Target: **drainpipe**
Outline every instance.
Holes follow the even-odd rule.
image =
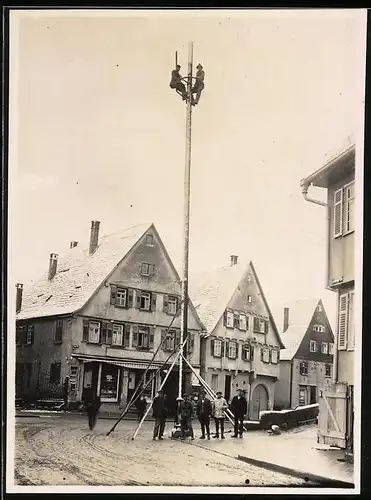
[[[331,216],[330,207],[328,203],[324,202],[308,197],[308,189],[311,183],[305,182],[301,183],[303,197],[307,201],[321,206],[326,207],[327,216],[326,241],[326,280],[325,289],[331,291],[335,291],[329,286],[330,272],[330,226]],[[337,343],[338,335],[338,307],[339,297],[337,297],[337,313],[336,317],[337,323],[336,328],[336,332],[334,336],[334,340],[333,371],[332,381],[335,383],[337,382],[338,360],[338,341]]]

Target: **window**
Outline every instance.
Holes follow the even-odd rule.
[[[233,341],[229,341],[228,344],[228,358],[231,359],[236,359],[238,350],[237,343]]]
[[[254,327],[253,325],[254,332],[263,333],[268,333],[268,321],[266,320],[255,317],[254,320]]]
[[[348,233],[354,231],[354,219],[355,197],[355,186],[354,182],[345,187],[344,192],[344,198],[345,196],[344,205],[345,233]]]
[[[246,331],[248,328],[248,318],[244,315],[240,314],[239,317],[239,329],[243,331]]]
[[[222,355],[222,341],[219,339],[214,339],[211,341],[212,351],[212,355],[215,357],[221,357]]]
[[[127,290],[125,289],[117,289],[116,296],[116,305],[122,307],[126,307],[127,303]]]
[[[329,355],[333,355],[334,353],[334,345],[333,343],[329,343]]]
[[[50,366],[50,383],[60,383],[61,369],[61,363],[52,363]]]
[[[325,367],[325,377],[331,377],[332,375],[332,365],[330,364],[326,364]]]
[[[278,351],[276,349],[272,349],[274,350],[271,350],[271,363],[276,364],[278,363]]]
[[[250,303],[252,302],[252,297],[253,296],[249,295],[247,297],[247,302]]]
[[[218,389],[218,374],[212,374],[211,379],[211,387],[214,392],[216,392]]]
[[[326,354],[327,356],[329,349],[329,344],[326,342],[322,342],[321,345],[321,352],[322,354]]]
[[[317,342],[314,340],[310,340],[310,352],[317,352]]]
[[[225,325],[229,328],[233,328],[234,326],[234,314],[230,311],[228,311],[225,313],[226,315]]]
[[[26,340],[26,336],[27,328],[25,325],[21,325],[17,324],[16,327],[16,345],[21,345],[25,344]]]
[[[300,363],[300,375],[307,376],[308,374],[308,363],[309,362],[303,361],[301,362]]]
[[[76,366],[71,366],[70,371],[70,375],[73,377],[77,377],[78,369],[78,367]]]
[[[177,313],[178,305],[178,301],[177,297],[169,296],[168,299],[168,313],[173,315]]]
[[[262,346],[261,353],[261,358],[264,363],[269,363],[270,359],[270,353],[269,348],[263,347]]]
[[[154,238],[152,234],[147,234],[146,237],[146,246],[154,246]]]
[[[162,332],[162,341],[163,341],[162,345],[162,349],[166,351],[173,351],[175,347],[175,330],[171,330],[167,331],[165,328]]]
[[[118,400],[119,378],[120,370],[117,366],[103,362],[102,367],[100,385],[100,397],[102,402],[116,401]]]
[[[34,342],[34,336],[35,326],[33,325],[28,325],[27,329],[26,340],[26,344],[28,345],[32,345]]]
[[[314,331],[319,332],[325,332],[325,327],[322,325],[314,325],[313,328]]]
[[[151,294],[147,292],[142,292],[141,295],[140,305],[140,309],[147,310],[147,311],[150,310],[150,306]]]
[[[242,348],[242,359],[246,361],[253,361],[254,357],[254,348],[252,345],[248,344],[244,344]]]
[[[95,321],[89,321],[89,333],[88,342],[93,343],[99,343],[100,339],[100,323]]]
[[[56,343],[60,343],[62,342],[63,328],[63,320],[61,319],[57,319],[56,321],[56,325],[54,338],[54,342]]]
[[[306,396],[307,392],[306,388],[302,387],[300,387],[299,390],[299,406],[303,406],[306,405]]]
[[[324,311],[323,310],[322,306],[320,305],[317,306],[317,311],[320,312]]]
[[[247,276],[247,281],[250,282],[251,282],[251,276],[250,272]]]
[[[112,345],[121,346],[123,345],[123,325],[115,324],[113,324],[112,335]]]
[[[104,344],[108,344],[108,345],[112,344],[112,323],[110,322],[102,322],[102,330],[101,334],[100,343]]]
[[[154,274],[155,266],[152,264],[146,263],[142,263],[141,268],[141,274],[144,276],[151,276]]]
[[[143,326],[134,326],[133,329],[133,344],[132,342],[133,347],[137,347],[143,349],[153,349],[154,345],[154,328],[147,327]]]

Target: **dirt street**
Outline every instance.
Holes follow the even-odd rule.
[[[230,433],[225,440],[199,441],[197,432],[195,441],[182,442],[169,439],[172,424],[168,422],[163,441],[151,441],[153,422],[145,422],[135,440],[130,440],[137,423],[130,421],[123,421],[109,437],[105,436],[115,421],[100,418],[94,431],[89,431],[86,418],[71,415],[34,418],[16,418],[16,431],[15,484],[22,485],[93,485],[116,486],[120,485],[161,486],[243,486],[247,484],[251,486],[301,486],[305,481],[295,478],[258,468],[242,462],[235,458],[238,454],[242,454],[248,445],[248,437],[235,443],[231,449]]]

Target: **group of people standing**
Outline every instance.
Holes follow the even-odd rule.
[[[184,441],[187,431],[193,441],[194,433],[192,419],[197,415],[201,428],[201,434],[200,439],[210,439],[210,422],[213,417],[215,424],[215,433],[212,438],[218,438],[225,439],[224,432],[225,413],[228,409],[234,414],[234,433],[231,438],[242,438],[244,430],[244,417],[247,413],[247,401],[242,390],[239,389],[229,405],[223,396],[221,391],[217,391],[215,400],[211,401],[206,395],[205,391],[200,391],[200,397],[195,401],[191,401],[188,394],[184,394],[178,405],[178,414],[181,430],[181,439]],[[161,389],[153,400],[153,414],[155,421],[153,436],[153,440],[162,440],[166,423],[167,413],[166,397]]]

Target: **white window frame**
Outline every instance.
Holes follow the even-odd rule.
[[[150,334],[150,330],[149,327],[143,327],[139,326],[138,329],[138,342],[137,346],[138,348],[149,349]],[[140,344],[140,339],[146,338],[144,337],[147,336],[147,341],[145,346],[142,342],[142,344]]]
[[[233,312],[229,311],[227,311],[226,322],[226,326],[230,328],[234,328],[234,316]]]
[[[219,339],[215,339],[214,341],[214,345],[213,354],[215,357],[221,357],[222,347],[222,341]]]
[[[243,360],[246,361],[251,361],[251,350],[252,348],[250,344],[244,344],[242,348],[243,356]]]
[[[329,343],[329,355],[333,355],[334,353],[334,343]]]
[[[241,314],[239,316],[239,329],[245,331],[247,330],[247,317],[245,315]]]
[[[89,331],[88,342],[91,343],[99,344],[100,340],[101,325],[100,322],[96,321],[91,321],[90,319],[89,324]]]
[[[173,296],[169,296],[168,299],[168,314],[173,314],[173,315],[177,312],[178,306],[178,301],[177,297]]]
[[[343,200],[344,208],[344,223],[343,234],[345,235],[355,231],[355,181],[353,181],[344,186],[344,196],[343,194],[344,202]],[[348,221],[348,216],[351,212],[351,216]],[[350,222],[353,225],[350,228]],[[348,193],[351,195],[348,197]]]
[[[247,295],[247,301],[248,303],[252,303],[252,296],[251,295]]]
[[[116,305],[123,307],[126,307],[127,303],[127,291],[126,289],[118,288],[116,292]]]
[[[269,348],[262,347],[262,361],[265,363],[269,363],[270,361],[270,352]]]
[[[265,333],[265,328],[266,320],[259,319],[259,332],[261,333]]]
[[[314,325],[313,328],[313,330],[317,332],[322,332],[322,334],[325,330],[325,327],[322,325]]]
[[[327,355],[329,354],[329,343],[327,342],[321,342],[321,353]]]
[[[331,378],[332,376],[333,365],[330,363],[326,363],[325,366],[325,377],[327,378]],[[327,374],[327,368],[330,367],[330,372],[331,373]]]
[[[271,363],[274,364],[278,364],[278,351],[276,349],[272,349],[271,354]]]
[[[237,355],[237,343],[234,341],[229,341],[228,344],[228,358],[231,359],[236,359]]]
[[[165,350],[172,351],[174,350],[175,344],[176,331],[174,330],[169,330],[166,334],[164,345]]]
[[[343,232],[343,187],[335,191],[333,197],[334,202],[333,205],[333,234],[334,238],[338,238],[338,237],[342,236]],[[336,226],[338,221],[338,227]]]
[[[113,324],[112,329],[112,346],[123,346],[124,326],[125,325],[119,324]]]
[[[318,352],[318,344],[316,340],[310,340],[310,352],[313,353]]]
[[[149,292],[141,292],[140,303],[140,309],[146,311],[150,311],[151,309],[151,293]],[[145,307],[142,305],[142,301],[148,301],[143,303],[144,304],[148,303],[148,307]]]

